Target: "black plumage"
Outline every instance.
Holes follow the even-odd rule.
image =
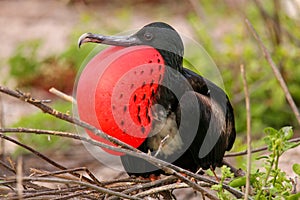
[[[153,105],[161,105],[152,107],[152,132],[149,136],[138,148],[142,151],[151,154],[185,169],[195,172],[200,168],[207,169],[221,166],[225,151],[229,151],[232,147],[236,137],[233,109],[225,92],[215,84],[190,70],[183,67],[183,56],[184,48],[183,43],[179,35],[172,27],[165,23],[158,22],[147,25],[133,35],[124,37],[103,36],[89,33],[82,36],[79,41],[80,45],[86,42],[94,42],[112,45],[128,46],[139,45],[148,45],[157,49],[163,57],[165,65],[165,71],[162,83],[153,97]],[[133,157],[126,155],[120,157],[127,174],[147,177],[151,174],[159,175],[163,172],[143,159]]]

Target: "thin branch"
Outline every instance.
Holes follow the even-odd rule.
[[[3,104],[2,95],[0,95],[0,128],[4,127],[4,113]],[[1,138],[0,141],[0,155],[3,159],[4,158],[5,152],[5,140]]]
[[[40,198],[44,196],[57,195],[61,195],[68,192],[73,192],[86,189],[88,187],[83,186],[83,187],[74,186],[76,187],[63,188],[58,190],[56,189],[50,190],[36,191],[32,192],[34,193],[27,194],[23,194],[23,199],[26,199],[36,197],[40,197]],[[14,196],[9,198],[11,200],[17,200],[20,198]],[[27,192],[29,192],[28,190]]]
[[[49,114],[55,117],[77,125],[91,131],[97,135],[103,138],[112,142],[119,146],[113,146],[93,140],[88,140],[86,137],[85,140],[98,146],[106,148],[115,151],[128,154],[129,155],[144,159],[161,169],[167,174],[172,174],[198,191],[202,191],[204,190],[192,181],[185,177],[180,174],[183,173],[198,180],[207,182],[211,184],[218,184],[218,182],[202,176],[181,168],[165,161],[161,160],[142,152],[131,146],[113,137],[106,134],[94,127],[76,118],[74,118],[68,115],[55,110],[52,108],[44,104],[41,100],[37,100],[33,98],[28,94],[26,94],[12,90],[6,87],[0,86],[0,92],[4,93],[29,103],[39,108],[44,112]],[[227,190],[233,194],[238,198],[244,197],[244,194],[236,189],[224,184],[223,188]],[[1,138],[4,134],[0,134]],[[79,137],[76,138],[79,139]]]
[[[1,165],[8,170],[14,174],[16,174],[16,173],[15,169],[14,169],[6,164],[6,163],[1,160],[0,161],[0,165]],[[1,139],[5,140],[2,138],[1,138]]]
[[[44,171],[33,169],[30,170],[35,172],[33,173],[39,173],[39,177],[52,176],[56,176],[62,174],[68,173],[73,175],[73,173],[77,172],[82,171],[86,172],[89,177],[97,184],[103,186],[103,182],[102,184],[93,174],[90,170],[85,167],[81,167],[77,168],[63,170],[50,172]]]
[[[223,156],[226,157],[230,157],[241,156],[246,155],[248,151],[247,150],[243,150],[245,151],[235,152],[229,153]],[[265,147],[262,147],[251,150],[251,153],[255,153],[263,151],[265,151],[269,148],[267,146],[263,146]],[[294,138],[287,141],[291,142],[300,142],[300,137],[296,137],[298,138]]]
[[[156,159],[153,157],[146,154],[144,154],[148,156],[147,160],[151,162],[159,167],[165,171],[166,173],[175,175],[177,177],[181,180],[185,182],[193,188],[201,192],[205,192],[204,189],[195,183],[191,181],[180,173],[176,172],[179,171],[186,174],[193,174],[193,173],[170,164],[164,161]],[[104,147],[101,145],[105,145],[109,146],[109,145],[102,143],[97,142],[81,136],[69,133],[65,134],[64,132],[56,132],[55,135],[66,136],[71,138],[78,139],[83,141],[87,141],[90,143],[97,144],[97,146]],[[133,156],[137,156],[140,154],[134,154],[128,150],[116,148],[111,146],[112,150],[122,150],[124,154],[125,153],[132,154]],[[53,134],[53,131],[48,131],[44,132],[40,130],[37,130],[39,135],[40,134],[48,134],[52,132]],[[0,134],[0,137],[11,139],[12,138],[7,137],[2,134]],[[214,198],[214,196],[208,193],[207,196],[211,198]],[[144,158],[143,156],[139,156],[140,158]],[[0,129],[0,132],[4,131]],[[21,144],[23,146],[27,146],[22,144]],[[33,131],[32,129],[29,131]],[[34,149],[33,152],[35,152]],[[172,168],[169,167],[172,166]]]
[[[268,26],[267,32],[268,31],[270,32],[270,36],[272,36],[270,31],[273,30],[276,37],[276,33],[279,37],[281,41],[282,34],[285,34],[290,41],[294,44],[299,47],[300,45],[300,39],[291,33],[284,27],[280,25],[279,21],[276,20],[276,17],[275,18],[273,17],[269,14],[267,12],[263,7],[260,2],[261,1],[254,0],[254,2],[256,5],[262,17],[265,22],[266,26]],[[275,2],[274,6],[278,6],[275,1],[274,4]],[[276,10],[275,8],[275,12],[277,12]],[[293,2],[292,0],[291,2]],[[274,14],[276,15],[276,13]]]
[[[125,194],[120,193],[122,192],[117,192],[109,189],[85,182],[75,180],[56,178],[35,177],[34,177],[23,177],[22,180],[24,182],[39,181],[37,182],[57,183],[70,184],[74,184],[87,187],[101,193],[112,195],[120,197],[127,199],[137,200],[141,200],[141,199],[137,197],[133,197]],[[11,180],[0,182],[0,185],[3,185],[16,182],[16,179],[12,179],[14,180]]]
[[[16,184],[17,194],[19,199],[23,199],[23,188],[24,190],[23,185],[23,168],[22,168],[23,166],[22,157],[20,157],[18,158],[17,167],[16,180]]]
[[[170,136],[169,134],[163,138],[160,142],[158,149],[154,156],[155,157],[157,157],[161,151],[163,147],[167,141]]]
[[[16,140],[1,133],[0,136],[0,138],[2,138],[13,143],[22,147],[31,152],[37,156],[41,158],[49,163],[54,166],[58,168],[63,170],[67,170],[67,168],[63,166],[52,160],[51,159],[30,147],[24,144],[23,144]],[[76,173],[71,172],[71,174],[79,178],[81,177],[86,181],[92,183],[94,182],[86,177]],[[0,129],[0,132],[2,132],[2,129]]]
[[[245,97],[246,110],[247,118],[246,122],[247,124],[247,163],[246,182],[246,188],[245,195],[244,199],[247,200],[250,192],[250,184],[251,166],[251,125],[251,118],[250,103],[250,99],[249,94],[248,87],[244,65],[242,65],[240,66],[241,70],[241,73],[244,87]]]
[[[291,108],[294,113],[294,114],[300,126],[300,114],[298,109],[292,97],[284,80],[278,68],[272,59],[272,58],[266,47],[264,45],[261,39],[252,25],[248,19],[245,19],[245,21],[252,34],[258,43],[258,44],[262,51],[267,61],[271,67],[276,78],[279,82],[280,85]]]
[[[84,191],[80,192],[76,191],[72,193],[64,196],[60,196],[52,199],[53,200],[61,200],[74,199],[72,198],[77,197],[81,196],[86,195],[93,192],[94,191]]]
[[[71,133],[59,131],[45,130],[28,128],[24,128],[18,127],[20,128],[0,128],[0,133],[27,133],[42,134],[58,136],[75,139],[76,140],[80,140],[91,144],[97,146],[107,148],[112,147],[110,146],[104,146],[100,144],[96,141],[79,135]],[[247,150],[243,150],[245,151],[227,153],[224,157],[229,157],[242,156],[247,154]],[[262,147],[251,150],[251,153],[256,153],[267,150],[267,146],[263,146],[265,147]],[[295,138],[291,139],[290,138],[289,142],[298,142],[300,141],[300,137]],[[121,150],[120,152],[122,153],[126,153],[126,152]],[[118,151],[115,149],[110,149],[116,151]]]
[[[127,182],[132,183],[130,182],[135,183],[147,183],[151,180],[142,179],[138,179],[129,177],[125,177],[127,178],[116,179],[103,181],[101,182],[102,184],[108,186],[106,185],[110,185],[118,183],[125,183]]]
[[[185,183],[172,183],[174,184],[165,185],[157,187],[151,189],[146,191],[140,192],[137,194],[133,196],[139,197],[143,197],[154,194],[164,191],[172,190],[177,189],[184,188],[188,188],[189,186]],[[211,198],[217,200],[218,200],[217,196],[216,198]]]
[[[143,152],[141,156],[139,153],[133,153],[125,149],[123,149],[105,144],[82,136],[70,133],[55,131],[42,130],[22,128],[8,128],[4,129],[0,129],[0,132],[11,133],[22,133],[20,132],[39,134],[46,134],[53,135],[70,138],[83,141],[99,147],[109,148],[114,151],[118,151],[122,153],[127,153],[131,155],[136,156],[140,158],[146,159],[163,170],[168,174],[173,174],[174,169],[175,170],[181,173],[183,173],[197,180],[203,181],[208,183],[211,184],[218,184],[218,182],[198,174],[193,173],[166,162],[155,158],[154,157],[144,153]],[[227,185],[223,185],[223,188],[227,190],[233,194],[238,198],[241,198],[244,194],[241,192]],[[191,182],[191,181],[187,179],[180,174],[177,173],[178,178],[185,182]],[[195,189],[199,191],[199,186],[195,186],[197,187],[193,189]],[[3,137],[2,133],[1,135],[0,133],[0,137]],[[194,184],[196,183],[191,183]]]
[[[78,186],[73,187],[64,188],[57,190],[58,189],[43,191],[35,192],[31,194],[24,194],[23,197],[24,199],[29,198],[38,197],[42,198],[40,197],[44,196],[57,195],[61,196],[60,195],[71,192],[73,193],[73,192],[87,189],[87,187],[83,186],[84,187]],[[13,198],[11,198],[11,200],[15,199]]]
[[[136,191],[156,187],[163,185],[168,185],[166,184],[172,183],[178,179],[174,176],[168,176],[161,179],[155,181],[151,181],[143,184],[137,184],[134,186],[128,189],[122,191],[122,193],[127,194],[129,194]],[[115,197],[111,197],[113,198],[109,198],[108,200],[114,200],[118,199]]]
[[[4,93],[11,96],[19,99],[32,105],[33,105],[41,110],[45,113],[49,114],[57,118],[79,126],[83,128],[87,129],[94,133],[94,134],[103,138],[121,147],[129,149],[133,151],[139,151],[131,146],[111,136],[106,134],[95,127],[76,118],[74,118],[67,114],[58,111],[43,103],[44,102],[43,100],[39,100],[32,98],[30,94],[27,94],[20,91],[15,91],[3,86],[0,86],[0,92]]]
[[[177,180],[178,179],[174,176],[169,176],[165,177],[165,178],[154,181],[148,182],[149,183],[139,184],[134,187],[127,190],[124,190],[123,193],[128,194],[135,191],[142,189],[146,189],[152,187],[158,186],[166,184],[171,183]]]
[[[62,92],[53,87],[49,89],[49,92],[57,96],[62,99],[72,103],[75,104],[76,102],[76,101],[73,97]]]

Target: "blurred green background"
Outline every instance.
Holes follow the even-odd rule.
[[[263,137],[263,129],[267,127],[278,129],[287,125],[293,126],[297,135],[299,126],[269,65],[265,60],[261,51],[246,26],[244,19],[248,18],[258,32],[280,70],[297,105],[300,105],[300,1],[292,0],[191,0],[187,1],[173,0],[162,1],[158,0],[119,1],[115,0],[60,0],[46,1],[32,0],[24,1],[9,0],[0,2],[0,36],[1,46],[0,50],[1,84],[19,88],[45,98],[56,98],[47,92],[50,87],[54,87],[71,95],[77,72],[85,59],[96,45],[89,44],[78,50],[77,41],[80,35],[86,32],[95,32],[105,34],[118,34],[122,32],[140,28],[147,23],[155,21],[163,21],[172,25],[176,30],[198,42],[207,52],[218,67],[222,77],[226,91],[233,105],[235,112],[238,137],[235,147],[235,151],[245,149],[246,116],[243,86],[240,73],[240,64],[245,65],[250,92],[252,121],[252,132],[255,140],[254,147],[262,144],[259,139]],[[47,119],[47,123],[42,123],[44,115],[28,112],[18,115],[7,116],[6,122],[15,126],[25,126],[35,128],[49,128],[59,130],[73,130],[73,127],[62,125],[60,121],[51,118]],[[71,111],[71,103],[55,100],[56,109]],[[191,62],[199,62],[197,56],[193,56]],[[17,7],[22,8],[22,11],[15,9]],[[57,140],[51,140],[54,144]],[[27,139],[33,141],[32,137]],[[26,140],[26,136],[21,139]]]

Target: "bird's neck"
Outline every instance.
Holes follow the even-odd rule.
[[[172,68],[173,69],[181,73],[182,73],[183,69],[183,57],[180,55],[176,53],[164,50],[158,50],[164,59],[165,65]]]

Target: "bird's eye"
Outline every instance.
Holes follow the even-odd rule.
[[[153,36],[151,33],[145,33],[144,35],[144,39],[148,41],[152,40]]]

